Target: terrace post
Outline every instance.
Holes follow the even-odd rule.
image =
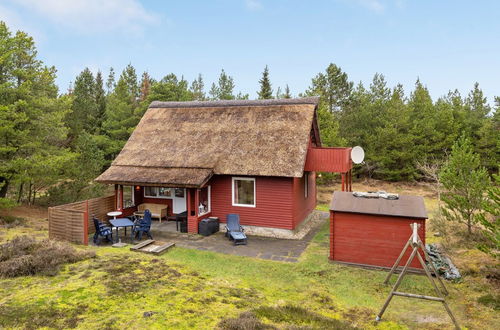
[[[188,198],[188,232],[191,233],[198,233],[198,215],[199,193],[200,189],[189,189]],[[192,205],[192,198],[193,200],[192,192],[194,192],[194,209],[191,209]]]
[[[119,185],[118,193],[117,208],[118,211],[122,211],[123,209],[123,185]]]

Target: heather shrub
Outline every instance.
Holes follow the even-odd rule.
[[[25,219],[21,217],[17,217],[13,216],[3,215],[4,216],[0,216],[0,226],[7,227],[5,228],[10,228],[18,226],[22,226],[26,224],[26,219]]]
[[[37,240],[28,236],[19,236],[6,243],[0,245],[0,277],[13,277],[40,274],[45,275],[54,275],[58,273],[60,266],[67,263],[71,263],[90,258],[95,256],[95,253],[91,251],[83,251],[75,249],[71,244],[47,239],[41,240]]]

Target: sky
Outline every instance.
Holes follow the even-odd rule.
[[[57,83],[63,92],[86,66],[95,72],[100,69],[106,77],[111,66],[119,73],[130,62],[140,74],[145,70],[157,80],[172,72],[190,81],[202,73],[207,91],[223,69],[235,79],[236,89],[255,98],[259,80],[265,65],[269,66],[271,81],[274,89],[288,85],[294,95],[305,91],[317,73],[325,70],[329,63],[334,63],[342,68],[355,83],[362,82],[368,86],[375,73],[383,73],[390,87],[402,83],[408,95],[418,79],[426,85],[435,99],[456,88],[465,96],[477,80],[491,104],[494,95],[500,96],[500,1],[359,0],[186,0],[180,1],[110,0],[0,0],[0,20],[5,21],[12,30],[23,30],[35,38],[39,57],[47,65],[57,67]]]

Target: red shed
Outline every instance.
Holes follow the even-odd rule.
[[[391,200],[380,198],[372,198],[356,197],[350,192],[335,191],[333,197],[330,208],[330,259],[344,263],[385,267],[391,267],[394,263],[411,235],[410,224],[415,222],[420,224],[419,235],[425,245],[425,222],[427,215],[423,198],[419,196],[400,195],[399,199]],[[415,258],[410,267],[422,268]],[[404,264],[412,251],[408,250],[401,263]]]

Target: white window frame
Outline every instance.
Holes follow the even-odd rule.
[[[232,177],[231,184],[232,202],[232,206],[243,207],[251,207],[255,208],[256,206],[256,182],[255,178],[249,177]],[[254,204],[239,204],[235,203],[235,182],[236,180],[247,181],[253,181],[253,184]]]
[[[207,186],[208,190],[207,188],[208,198],[208,208],[207,212],[201,213],[197,216],[202,216],[207,214],[211,212],[211,186],[209,185]]]
[[[304,172],[304,198],[306,198],[306,200],[309,196],[309,172]]]
[[[172,188],[156,186],[150,186],[151,188],[155,188],[157,193],[157,195],[156,196],[146,195],[146,190],[144,187],[144,197],[150,198],[167,199],[172,199],[172,193],[175,194],[175,191],[172,191]],[[159,196],[159,188],[163,188],[170,189],[171,193],[171,196]]]
[[[130,187],[131,189],[131,200],[132,204],[131,206],[127,206],[127,208],[135,207],[136,206],[135,201],[135,185],[133,186],[124,185],[123,187],[125,191],[126,187]],[[122,207],[125,208],[124,204]],[[125,203],[125,199],[123,202]]]

